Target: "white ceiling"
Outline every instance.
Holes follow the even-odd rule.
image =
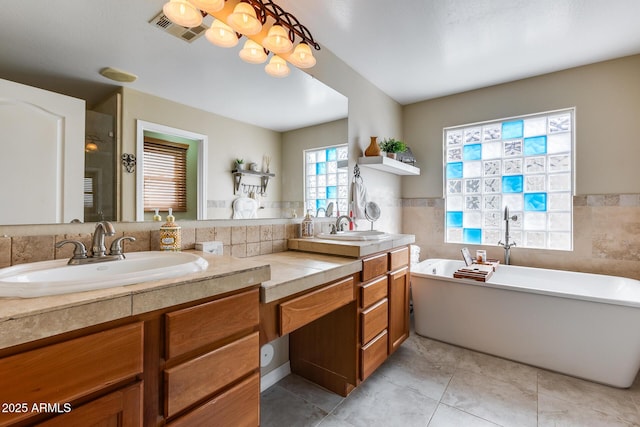
[[[377,0],[276,0],[277,4],[295,15],[311,32],[317,41],[398,102],[405,104],[632,54],[640,53],[640,0],[405,0],[393,2]],[[137,82],[124,84],[134,89],[268,128],[281,131],[347,117],[347,99],[303,72],[295,69],[286,79],[274,79],[264,73],[262,66],[246,64],[237,57],[239,47],[228,50],[211,45],[203,38],[189,44],[152,27],[148,22],[161,10],[164,0],[111,0],[93,1],[61,0],[45,3],[38,0],[24,0],[4,3],[0,28],[0,77],[64,92],[95,102],[114,89],[115,84],[98,74],[99,69],[110,66],[123,69],[139,76]]]

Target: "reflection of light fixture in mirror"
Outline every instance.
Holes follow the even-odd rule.
[[[245,43],[243,47],[239,52],[240,58],[247,62],[257,64],[262,63],[267,60],[267,55],[263,47],[254,41],[249,38]]]
[[[305,43],[301,41],[296,47],[291,55],[290,54],[289,60],[292,64],[299,68],[311,68],[316,64],[316,60],[312,53],[310,47]]]
[[[171,0],[164,5],[169,10],[173,3],[187,2],[203,16],[210,15],[215,19],[210,29],[206,31],[205,35],[212,43],[225,47],[233,46],[237,41],[227,33],[226,29],[222,30],[218,21],[226,22],[236,34],[235,39],[245,36],[249,39],[239,54],[242,59],[251,63],[263,63],[266,59],[266,55],[270,52],[279,57],[264,68],[272,76],[283,77],[289,74],[289,68],[286,61],[299,68],[309,68],[314,66],[316,62],[311,49],[320,50],[320,45],[314,41],[313,37],[305,26],[300,23],[296,17],[285,11],[272,0],[243,0],[231,2],[227,6],[217,11],[212,4],[217,0]],[[169,14],[165,12],[166,17],[178,25],[185,25],[174,20]],[[296,42],[297,46],[291,51]]]
[[[221,21],[216,19],[210,28],[205,31],[205,36],[209,42],[218,46],[223,47],[232,47],[238,44],[238,38],[234,30],[230,27]]]
[[[88,153],[99,151],[99,148],[98,143],[102,143],[103,141],[98,136],[94,135],[86,135],[85,138],[85,152]]]
[[[290,70],[285,60],[278,56],[274,55],[269,62],[265,67],[265,71],[271,76],[280,78],[285,77],[289,74]]]
[[[247,35],[254,35],[260,32],[262,28],[262,24],[257,18],[255,9],[250,4],[243,2],[239,2],[235,7],[232,13],[227,17],[227,23],[237,32]]]
[[[220,10],[224,7],[225,0],[189,0],[189,2],[199,9],[208,13],[212,13],[216,12]]]
[[[163,6],[163,13],[173,22],[178,25],[190,28],[198,26],[202,23],[202,13],[192,4],[186,0],[171,0]]]
[[[287,32],[281,25],[274,25],[269,29],[267,37],[264,38],[262,43],[266,49],[274,53],[279,54],[289,52],[293,47],[292,43],[289,39]]]
[[[128,173],[132,173],[135,171],[136,161],[136,156],[133,154],[123,153],[121,156],[122,163]]]

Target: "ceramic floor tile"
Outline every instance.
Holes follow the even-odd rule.
[[[276,384],[261,394],[261,410],[260,414],[262,427],[273,427],[294,426],[299,427],[316,426],[328,413],[281,387]]]
[[[586,426],[593,427],[623,427],[638,426],[636,424],[626,421],[615,415],[607,414],[587,407],[551,397],[540,393],[538,401],[538,427],[582,427]]]
[[[438,401],[440,400],[455,371],[455,366],[451,365],[435,365],[426,358],[416,352],[408,346],[401,346],[374,374],[383,376],[390,382],[400,386],[408,387],[425,396]]]
[[[277,383],[278,385],[315,406],[320,408],[328,413],[332,411],[337,405],[341,403],[344,398],[337,394],[324,389],[305,379],[292,373]]]
[[[634,400],[634,391],[611,387],[547,371],[541,370],[539,374],[539,386],[538,393],[569,402],[604,413],[618,416],[626,421],[640,425],[640,412]]]
[[[333,422],[345,422],[356,427],[388,426],[423,427],[427,425],[439,402],[421,395],[411,388],[399,386],[390,382],[383,376],[374,374],[365,381],[342,402],[332,413]]]
[[[439,404],[434,415],[428,425],[428,427],[495,427],[499,425],[491,422],[467,413],[444,404]]]
[[[413,356],[427,361],[435,366],[457,366],[462,356],[466,350],[449,344],[427,338],[416,334],[412,331],[410,336],[400,348],[410,350]]]
[[[515,385],[469,371],[458,369],[450,383],[441,402],[482,418],[501,425],[513,427],[520,426],[536,426],[537,418],[537,399],[535,393],[527,392]]]
[[[461,358],[458,368],[467,370],[513,384],[526,391],[534,393],[537,391],[537,381],[538,369],[533,367],[504,359],[485,354],[467,350]]]

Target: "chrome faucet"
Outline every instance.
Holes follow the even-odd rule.
[[[353,223],[353,219],[350,217],[346,215],[342,215],[337,218],[335,225],[335,227],[332,231],[332,234],[336,234],[335,233],[340,231],[344,231],[344,224],[342,224],[342,222],[345,218],[347,220],[347,224],[352,223]]]
[[[505,242],[499,241],[498,244],[504,248],[505,252],[505,264],[508,265],[510,264],[510,251],[511,247],[516,246],[516,242],[509,243],[510,236],[509,231],[510,221],[517,221],[517,215],[510,216],[508,206],[505,206],[504,215],[505,227],[506,225],[505,232]]]
[[[81,241],[70,239],[66,239],[61,241],[56,244],[56,248],[60,248],[66,244],[70,243],[74,245],[74,249],[73,256],[69,259],[68,264],[73,265],[77,265],[100,262],[120,260],[125,258],[122,248],[122,240],[135,241],[136,239],[130,236],[122,236],[115,239],[112,243],[108,255],[106,253],[105,240],[105,236],[111,236],[115,234],[115,230],[112,224],[107,221],[102,221],[97,223],[92,239],[92,252],[89,256],[85,244]]]
[[[92,240],[92,253],[93,257],[101,257],[106,256],[105,236],[113,236],[115,233],[115,229],[111,223],[107,221],[101,221],[96,224]]]

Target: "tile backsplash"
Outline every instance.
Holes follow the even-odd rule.
[[[220,221],[189,221],[181,222],[182,232],[182,249],[195,249],[195,242],[214,241],[222,241],[224,254],[242,258],[285,251],[287,247],[287,239],[299,236],[299,220],[259,220],[247,225],[241,221],[226,222]],[[65,239],[81,240],[89,249],[91,245],[92,224],[83,224],[77,225],[65,224],[57,226],[39,226],[21,227],[20,232],[0,236],[0,268],[18,264],[56,259],[71,258],[74,245],[66,245],[59,249],[54,248],[56,243]],[[114,238],[125,235],[135,237],[135,242],[124,241],[123,246],[125,252],[159,250],[159,223],[144,223],[114,223],[117,235],[105,238],[107,247]],[[61,229],[62,233],[46,234],[56,229]]]
[[[515,247],[511,249],[511,263],[517,265],[588,272],[640,279],[640,194],[607,194],[603,195],[581,195],[573,197],[573,251],[562,251],[538,249],[527,249]],[[421,260],[431,258],[443,258],[458,259],[460,255],[460,248],[466,245],[444,243],[444,218],[445,206],[443,198],[417,198],[403,200],[402,216],[403,232],[416,235],[416,243],[421,249]],[[504,260],[504,250],[497,246],[481,246],[488,251],[488,257]]]

